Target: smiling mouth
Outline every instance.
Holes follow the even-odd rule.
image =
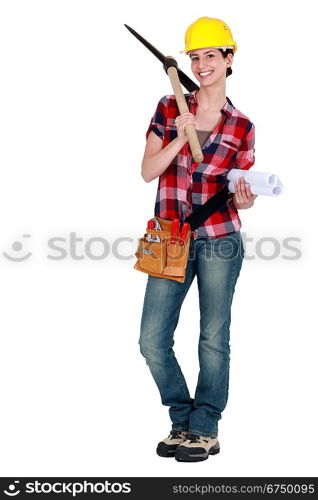
[[[201,78],[206,78],[210,76],[213,72],[212,70],[210,71],[204,72],[200,72],[199,75]]]

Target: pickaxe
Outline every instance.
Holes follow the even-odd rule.
[[[157,49],[133,29],[126,24],[124,24],[127,29],[146,47],[163,63],[163,66],[170,79],[174,92],[180,114],[184,113],[189,111],[181,86],[181,84],[190,92],[191,92],[200,88],[182,71],[178,67],[177,61],[171,56],[165,56]],[[199,163],[203,161],[203,155],[194,125],[190,122],[185,128],[189,143],[192,155],[195,161]]]

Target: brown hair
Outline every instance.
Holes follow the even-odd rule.
[[[229,53],[234,54],[234,53],[233,49],[228,49],[224,50],[222,49],[218,49],[221,53],[224,59],[226,59],[226,58]],[[230,76],[232,73],[233,72],[231,67],[228,67],[226,73],[226,77]]]

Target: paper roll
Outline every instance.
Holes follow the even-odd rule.
[[[250,186],[252,194],[258,195],[277,196],[281,194],[283,190],[282,185],[278,185],[270,187],[271,186],[267,186],[253,185],[254,184],[250,185]],[[235,193],[235,188],[234,181],[230,181],[228,185],[228,188],[231,193]]]
[[[252,185],[269,186],[276,186],[278,181],[277,176],[271,173],[266,172],[248,171],[240,169],[232,168],[228,174],[227,179],[234,182],[239,180],[239,178],[244,177],[245,181]]]

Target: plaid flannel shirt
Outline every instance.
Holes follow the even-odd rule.
[[[221,190],[227,182],[226,177],[231,168],[248,169],[254,164],[255,125],[246,116],[237,109],[227,96],[225,104],[221,111],[222,119],[218,126],[212,131],[202,148],[204,158],[202,163],[194,162],[188,142],[184,145],[168,167],[159,177],[154,213],[158,216],[166,219],[181,218],[182,206],[186,206],[185,217],[195,211],[212,196]],[[227,235],[239,231],[242,224],[231,196],[228,201],[206,220],[204,224],[190,234],[192,238],[213,238]],[[166,95],[160,99],[147,131],[146,139],[152,131],[163,140],[163,148],[177,137],[177,129],[175,123],[175,118],[180,115],[174,95]],[[190,112],[195,115],[198,104],[196,98],[197,90],[185,95]]]

